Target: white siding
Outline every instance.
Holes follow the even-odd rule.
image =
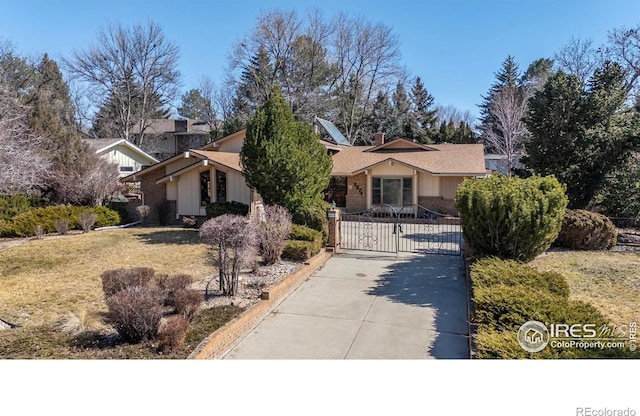
[[[110,162],[118,165],[119,166],[129,166],[133,167],[133,171],[127,171],[119,173],[122,176],[127,176],[134,172],[140,171],[144,165],[150,165],[154,163],[146,158],[140,156],[139,154],[124,146],[118,145],[113,149],[101,154],[101,157]]]
[[[436,197],[441,196],[441,178],[432,175],[428,173],[424,173],[420,172],[418,176],[418,181],[419,187],[418,192],[419,196],[428,197]]]
[[[178,184],[178,194],[177,211],[178,215],[200,215],[200,175],[198,169],[193,169],[193,170],[186,172],[179,177]]]
[[[227,177],[227,201],[236,201],[241,202],[246,204],[250,204],[251,200],[251,192],[250,188],[246,184],[244,178],[241,173],[235,171],[229,170],[226,175]]]
[[[405,166],[396,162],[391,162],[394,164],[390,165],[388,161],[383,164],[376,166],[370,170],[369,174],[377,177],[381,176],[385,176],[390,177],[394,176],[413,177],[413,169]]]
[[[190,157],[192,158],[180,159],[166,165],[165,168],[165,175],[173,173],[177,171],[200,161],[202,159]]]
[[[239,136],[239,137],[232,139],[227,140],[220,144],[220,146],[217,150],[221,152],[240,153],[242,147],[244,142],[244,136]]]
[[[458,185],[464,180],[464,177],[442,177],[442,197],[445,199],[454,199],[455,197]]]
[[[178,192],[178,182],[173,181],[175,182],[165,182],[166,188],[166,199],[172,201],[173,201],[177,200]]]

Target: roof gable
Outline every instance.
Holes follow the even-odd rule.
[[[108,139],[83,139],[83,141],[96,150],[96,154],[101,155],[120,146],[126,147],[150,163],[157,163],[160,161],[144,151],[132,143],[125,139],[113,138]]]
[[[397,151],[431,151],[438,150],[436,148],[404,139],[405,138],[399,138],[376,146],[371,147],[365,151],[369,152],[390,151],[388,150]]]

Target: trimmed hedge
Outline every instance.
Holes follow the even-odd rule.
[[[283,251],[282,256],[284,258],[297,261],[302,261],[307,260],[319,252],[323,246],[323,237],[322,233],[306,226],[293,224],[289,236],[289,240]]]
[[[287,242],[282,254],[282,257],[290,260],[299,261],[303,261],[307,260],[317,253],[318,251],[314,252],[314,243],[307,241],[291,240]]]
[[[617,229],[610,219],[603,215],[585,210],[566,210],[563,220],[562,227],[554,245],[575,250],[609,250],[615,246],[617,238]]]
[[[35,227],[39,224],[42,228],[44,233],[51,233],[56,231],[54,223],[56,219],[65,219],[69,220],[69,229],[75,229],[80,230],[81,226],[79,220],[79,215],[83,212],[87,211],[96,213],[96,221],[94,225],[96,227],[114,226],[120,223],[120,219],[119,214],[115,211],[103,206],[95,208],[91,207],[69,206],[58,205],[39,208],[34,208],[15,216],[10,223],[6,224],[4,233],[14,236],[23,237],[35,236]]]
[[[309,206],[298,209],[297,211],[292,213],[292,222],[298,225],[302,225],[322,233],[322,243],[325,244],[328,240],[329,229],[328,228],[327,210],[329,206],[328,204],[322,204],[324,205]]]
[[[534,176],[526,179],[502,176],[492,176],[487,178],[465,180],[458,188],[456,198],[456,207],[460,213],[465,241],[469,244],[475,256],[497,256],[504,259],[512,259],[528,262],[549,248],[560,232],[562,221],[568,200],[565,194],[565,188],[553,176],[543,177]]]
[[[215,202],[210,204],[206,206],[206,215],[208,219],[213,218],[227,214],[231,215],[235,215],[246,216],[249,211],[249,205],[240,202],[234,201],[229,201],[227,202]]]
[[[592,305],[581,301],[569,299],[568,285],[563,277],[555,273],[547,273],[539,272],[529,266],[512,261],[506,261],[495,258],[485,258],[474,263],[471,267],[471,281],[475,308],[473,320],[477,327],[475,343],[478,358],[520,359],[525,358],[575,358],[640,357],[639,353],[619,348],[602,349],[555,348],[550,345],[538,353],[530,353],[521,348],[517,340],[517,334],[521,325],[530,320],[534,320],[547,324],[594,324],[598,328],[604,325],[612,327],[604,316]]]

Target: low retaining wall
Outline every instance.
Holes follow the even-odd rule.
[[[220,359],[265,318],[294,290],[307,279],[331,257],[334,253],[323,251],[306,262],[304,267],[290,275],[263,293],[262,300],[245,311],[239,316],[220,328],[203,340],[189,356],[188,359]]]

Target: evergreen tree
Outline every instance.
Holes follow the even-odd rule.
[[[266,102],[258,108],[254,116],[249,120],[246,137],[240,156],[243,174],[248,185],[259,193],[266,204],[274,204],[284,206],[294,214],[304,210],[310,206],[317,206],[323,201],[323,193],[329,182],[332,163],[331,158],[310,125],[295,121],[291,110],[279,88],[274,87]]]
[[[261,46],[258,50],[256,55],[252,57],[249,65],[244,68],[240,77],[240,82],[236,90],[236,96],[234,100],[234,117],[245,123],[258,107],[264,104],[267,99],[272,88],[275,84],[275,73],[265,48]]]
[[[77,125],[74,119],[74,113],[67,84],[64,80],[57,64],[45,54],[36,68],[37,81],[35,87],[26,99],[32,107],[28,120],[33,133],[43,138],[42,145],[46,151],[48,151],[55,161],[65,168],[74,166],[80,154],[86,150],[81,140]]]
[[[392,97],[393,101],[395,121],[392,131],[387,132],[389,139],[402,138],[413,140],[417,135],[416,128],[412,112],[411,111],[411,103],[407,94],[403,83],[398,82],[394,93]]]
[[[529,140],[525,142],[526,156],[522,159],[525,166],[542,175],[554,174],[562,183],[566,184],[570,208],[586,208],[609,172],[622,164],[633,150],[640,148],[640,117],[636,109],[625,108],[626,92],[624,85],[624,72],[617,63],[606,63],[603,67],[596,70],[585,89],[577,77],[560,72],[552,75],[544,86],[529,102],[529,113],[525,121],[531,134]]]
[[[482,97],[483,101],[480,105],[480,118],[481,124],[492,123],[492,118],[490,112],[490,108],[493,97],[502,87],[516,88],[520,86],[522,78],[518,65],[513,56],[509,55],[503,62],[499,71],[495,75],[496,80],[490,88],[488,94]]]
[[[206,101],[199,89],[191,89],[183,94],[181,97],[181,106],[177,108],[178,114],[183,117],[189,119],[194,119],[204,121],[208,121],[211,114],[211,104]]]
[[[434,102],[434,98],[427,90],[422,82],[420,77],[416,77],[411,92],[411,98],[413,106],[414,118],[416,122],[416,133],[414,139],[419,142],[427,144],[432,142],[431,138],[429,137],[431,132],[435,129],[437,121],[437,110],[433,109]]]

